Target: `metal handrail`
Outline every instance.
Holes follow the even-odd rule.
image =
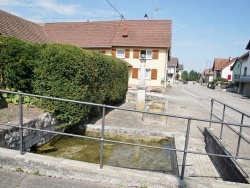
[[[20,136],[20,155],[24,155],[23,142],[23,131],[24,129],[44,132],[68,136],[97,140],[101,142],[100,151],[100,169],[104,168],[103,167],[103,160],[104,142],[109,142],[142,147],[158,149],[166,150],[178,152],[184,152],[183,159],[180,179],[183,180],[184,176],[186,159],[187,154],[195,154],[213,156],[228,158],[239,159],[250,160],[250,157],[243,157],[228,155],[224,155],[209,153],[199,152],[188,150],[188,144],[190,133],[191,122],[194,121],[209,122],[211,127],[211,123],[221,123],[229,125],[244,127],[250,127],[250,125],[240,124],[228,122],[212,120],[212,107],[211,110],[211,116],[210,120],[206,119],[176,115],[164,113],[156,113],[152,112],[135,110],[107,105],[103,104],[99,104],[87,102],[72,100],[46,96],[37,95],[25,93],[16,92],[3,90],[0,90],[0,92],[5,93],[15,94],[20,96],[19,103],[19,126],[14,124],[7,123],[7,124],[0,123],[0,125],[6,125],[11,127],[15,127],[19,128]],[[185,145],[183,150],[165,147],[159,147],[146,145],[127,142],[116,141],[114,140],[105,139],[104,135],[105,131],[105,112],[107,108],[143,113],[171,117],[188,120],[186,134]],[[102,123],[101,138],[72,134],[55,131],[46,130],[28,127],[23,127],[23,121],[22,96],[27,96],[54,100],[89,105],[101,107],[103,108],[102,119]],[[210,104],[213,105],[213,103]]]
[[[239,110],[231,106],[221,102],[215,99],[211,99],[211,110],[210,119],[211,121],[213,116],[220,120],[221,122],[221,128],[220,135],[219,139],[222,140],[223,128],[224,124],[225,125],[236,134],[238,135],[238,142],[236,150],[236,155],[238,158],[240,146],[241,140],[242,139],[249,144],[250,144],[250,140],[247,139],[242,133],[242,127],[244,127],[245,126],[240,126],[240,131],[238,132],[233,128],[229,126],[230,124],[224,122],[225,113],[225,109],[226,107],[240,114],[241,114],[241,123],[239,124],[243,125],[244,119],[244,117],[246,117],[250,118],[250,115],[245,114],[247,113],[242,112]],[[216,102],[222,105],[223,105],[223,107],[222,118],[219,117],[213,112],[214,102]],[[210,129],[211,127],[211,122],[210,124]]]

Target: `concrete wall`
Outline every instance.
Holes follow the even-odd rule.
[[[249,183],[245,176],[243,174],[238,167],[234,160],[230,158],[226,158],[213,156],[210,156],[210,157],[214,163],[215,163],[218,168],[218,169],[222,176],[223,180],[228,181],[238,182],[243,183]],[[215,137],[211,132],[209,129],[205,128],[204,135],[205,136],[206,150],[209,153],[211,153],[223,155],[227,155],[227,151],[225,151],[224,147],[219,143]]]
[[[23,129],[23,135],[24,149],[25,151],[29,151],[32,146],[36,145],[38,146],[43,144],[48,141],[55,136],[55,134],[44,132],[25,129]],[[19,128],[11,127],[7,127],[7,126],[4,128],[1,127],[0,136],[0,147],[10,148],[11,149],[20,149],[20,137]],[[58,123],[55,118],[50,115],[52,114],[46,113],[24,124],[23,127],[35,128],[39,129],[52,130],[56,130],[56,126],[58,126]]]

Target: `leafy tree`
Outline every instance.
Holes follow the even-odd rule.
[[[199,78],[199,73],[193,70],[191,70],[188,77],[190,81],[197,81]]]
[[[183,71],[181,75],[181,80],[184,81],[188,81],[188,76],[189,76],[187,71]]]

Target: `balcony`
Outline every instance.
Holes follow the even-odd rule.
[[[250,75],[234,75],[234,81],[239,82],[250,82]]]

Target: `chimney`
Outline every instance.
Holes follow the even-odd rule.
[[[231,57],[229,57],[229,62],[231,59]]]
[[[144,16],[144,20],[148,20],[148,17],[146,13]]]

